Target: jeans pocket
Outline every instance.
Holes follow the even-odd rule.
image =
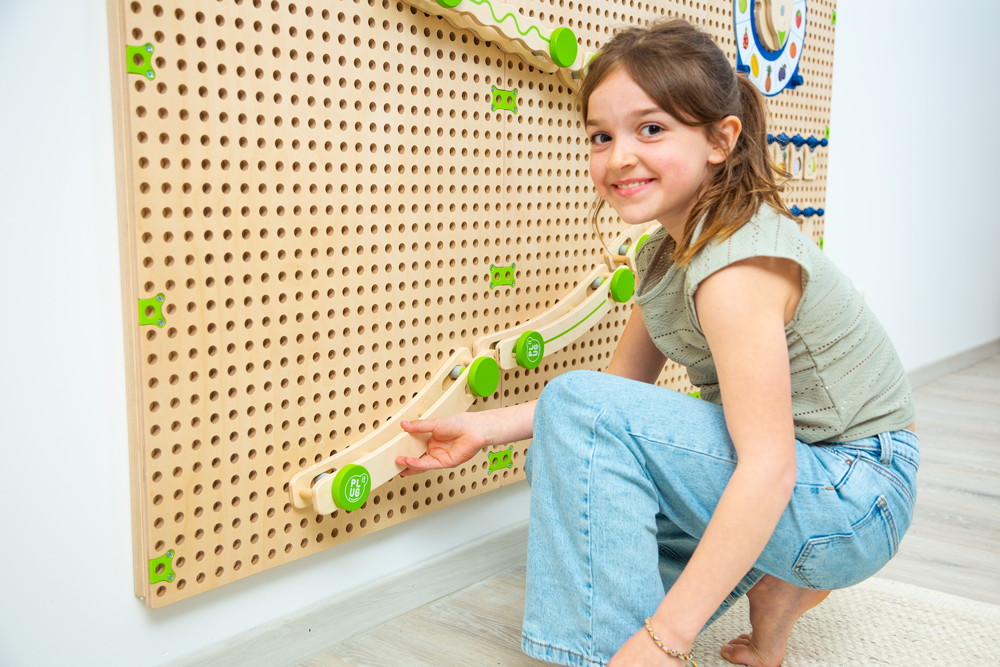
[[[793,568],[794,572],[807,588],[823,590],[829,590],[851,586],[864,580],[876,573],[896,554],[899,544],[899,536],[895,521],[884,496],[879,496],[867,514],[852,526],[850,533],[815,537],[807,540]]]

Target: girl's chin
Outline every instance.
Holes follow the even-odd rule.
[[[615,208],[616,212],[623,222],[629,225],[639,225],[654,221],[656,217],[647,217],[647,215],[642,212],[629,210],[628,206],[621,209]]]

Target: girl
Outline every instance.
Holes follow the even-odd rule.
[[[800,230],[780,199],[767,149],[764,99],[746,77],[735,72],[712,38],[680,20],[618,32],[592,63],[581,90],[583,115],[590,141],[590,174],[603,201],[630,225],[656,219],[662,227],[644,245],[636,260],[640,280],[635,307],[606,372],[573,371],[550,381],[537,401],[502,409],[401,424],[407,431],[432,433],[426,456],[397,459],[409,474],[461,464],[485,447],[534,437],[524,466],[532,491],[522,650],[533,657],[565,665],[658,666],[691,664],[695,635],[746,593],[753,631],[722,646],[722,656],[735,664],[779,666],[793,623],[835,588],[850,586],[874,574],[892,557],[911,519],[919,457],[911,392],[898,356],[879,323],[847,280]],[[703,401],[654,386],[667,357],[685,366]]]

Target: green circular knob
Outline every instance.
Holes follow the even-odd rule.
[[[528,331],[520,336],[515,346],[515,351],[517,364],[523,368],[528,369],[533,369],[538,367],[544,355],[544,341],[541,335],[536,331]]]
[[[498,385],[500,377],[500,371],[498,363],[491,357],[479,357],[473,361],[468,370],[468,385],[473,394],[480,397],[486,397],[492,395]]]
[[[371,476],[364,466],[355,464],[347,464],[336,473],[332,488],[332,496],[335,504],[342,509],[353,511],[361,507],[366,501],[371,489]]]
[[[447,8],[453,8],[460,4],[462,0],[436,0],[438,4],[442,7]]]
[[[563,26],[555,29],[551,34],[549,52],[554,63],[561,67],[568,67],[575,63],[578,51],[578,46],[574,32],[568,27]]]
[[[641,249],[643,245],[650,236],[650,234],[645,234],[641,236],[636,245],[636,254],[638,254]]]
[[[631,299],[634,293],[635,287],[635,280],[634,275],[630,269],[622,267],[616,270],[611,279],[611,293],[614,300],[619,303],[624,303]]]

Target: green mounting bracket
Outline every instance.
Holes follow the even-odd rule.
[[[513,445],[506,450],[495,452],[487,452],[489,460],[488,474],[492,474],[496,471],[502,468],[507,468],[509,469],[513,467]]]
[[[338,507],[350,511],[358,509],[367,501],[371,488],[371,476],[364,466],[356,464],[347,464],[336,473],[332,488],[332,495],[334,502]]]
[[[491,274],[491,280],[489,288],[493,289],[498,286],[507,286],[514,287],[515,283],[514,274],[516,263],[512,263],[509,267],[503,266],[498,267],[491,264],[490,268]]]
[[[530,370],[539,366],[544,354],[545,341],[540,333],[532,330],[522,334],[515,345],[515,355],[517,364],[523,368]]]
[[[696,390],[696,391],[691,392],[690,391],[688,395],[694,398],[699,399],[700,399],[700,390]]]
[[[126,46],[127,57],[126,64],[127,72],[132,73],[139,74],[150,80],[155,79],[155,73],[152,68],[151,57],[154,51],[154,47],[150,42],[144,45],[138,46]]]
[[[139,299],[139,326],[154,325],[160,328],[165,327],[165,320],[162,314],[162,305],[165,299],[164,294],[160,293],[154,297],[146,299]],[[152,309],[152,315],[147,315],[147,309]]]
[[[166,552],[163,556],[149,560],[149,576],[151,585],[165,581],[169,582],[173,582],[176,576],[172,568],[171,563],[175,553],[172,549]]]
[[[492,395],[498,386],[500,377],[500,370],[497,361],[491,357],[479,357],[473,361],[468,370],[468,385],[472,393],[479,397],[486,397]]]
[[[510,111],[516,115],[517,113],[517,98],[518,92],[517,88],[510,90],[499,89],[491,85],[491,111],[495,111],[498,109]]]
[[[830,136],[830,127],[826,124],[824,135],[827,140],[829,140]]]
[[[554,63],[560,67],[569,67],[575,63],[578,52],[578,45],[575,33],[568,27],[563,26],[555,29],[552,33],[549,40],[549,45],[550,55]]]
[[[824,248],[824,237],[821,237],[820,236],[818,245],[820,250],[822,251]]]
[[[835,11],[836,10],[832,11],[832,17],[831,22],[832,20],[832,25],[836,25],[837,12]]]

